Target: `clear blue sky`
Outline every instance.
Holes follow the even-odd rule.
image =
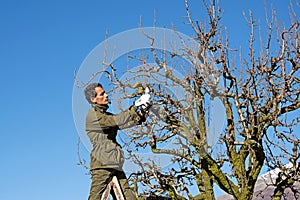
[[[144,26],[153,26],[153,11],[156,7],[157,19],[157,26],[170,28],[173,22],[178,30],[186,34],[191,33],[189,27],[184,24],[185,9],[183,0],[111,0],[107,1],[93,0],[83,1],[73,0],[57,1],[59,0],[45,1],[30,0],[24,1],[17,0],[1,1],[0,7],[0,54],[1,62],[0,85],[1,96],[0,101],[0,160],[0,200],[16,200],[20,199],[29,200],[80,200],[87,199],[90,181],[89,176],[85,175],[86,171],[77,165],[77,134],[73,120],[72,109],[73,69],[79,68],[84,59],[94,47],[105,39],[105,31],[109,28],[109,35],[113,35],[129,29],[136,28],[142,14]],[[252,1],[230,0],[223,0],[224,17],[221,23],[226,25],[236,45],[249,38],[241,35],[248,32],[242,14],[243,10],[253,9],[255,17],[262,17],[263,11],[263,1],[259,0]],[[273,6],[277,8],[282,20],[286,21],[288,17],[288,0],[267,0],[267,2],[273,2]],[[191,0],[192,14],[199,17],[204,12],[199,5],[200,0]],[[88,156],[84,155],[85,160]]]

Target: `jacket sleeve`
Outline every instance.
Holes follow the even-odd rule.
[[[115,115],[114,115],[110,113],[100,113],[96,112],[96,119],[92,121],[93,127],[99,130],[104,130],[112,128],[123,129],[131,127],[136,125],[141,124],[141,117],[135,112],[137,107],[133,106],[127,110]]]

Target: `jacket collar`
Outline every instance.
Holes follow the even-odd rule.
[[[107,105],[93,104],[92,103],[92,107],[96,110],[94,111],[100,111],[104,112],[110,107]]]

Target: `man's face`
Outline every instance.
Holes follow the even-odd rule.
[[[97,93],[96,97],[91,99],[93,103],[95,103],[101,105],[107,105],[108,103],[108,96],[105,92],[105,90],[101,87],[96,87],[95,90],[96,94]]]

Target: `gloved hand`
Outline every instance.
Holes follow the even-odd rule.
[[[136,112],[140,118],[139,122],[141,123],[146,121],[146,117],[149,109],[151,105],[150,102],[150,92],[148,87],[146,87],[145,92],[141,97],[134,102],[134,106],[137,108]]]
[[[140,106],[144,109],[147,109],[145,108],[149,107],[150,103],[150,94],[148,93],[143,94],[139,99],[137,99],[134,103],[134,105],[138,107]]]

